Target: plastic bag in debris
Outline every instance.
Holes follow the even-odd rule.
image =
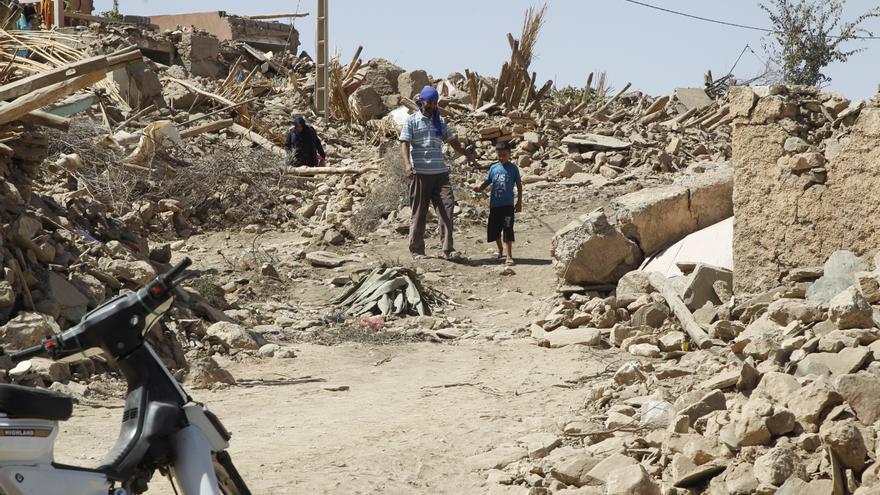
[[[640,427],[665,428],[674,420],[676,414],[673,404],[665,401],[653,400],[649,400],[642,405],[641,410]]]
[[[137,148],[126,158],[126,162],[141,165],[147,165],[151,162],[154,155],[157,150],[170,145],[176,146],[182,144],[182,140],[178,130],[172,121],[166,120],[160,120],[147,125],[144,130]]]

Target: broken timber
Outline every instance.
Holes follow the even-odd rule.
[[[694,343],[701,349],[710,348],[713,344],[708,334],[699,325],[686,305],[669,283],[664,275],[655,272],[649,274],[649,281],[661,294],[668,304],[686,332]]]
[[[218,131],[233,126],[234,122],[232,118],[223,120],[211,122],[182,131],[180,133],[181,138],[188,138],[205,133]]]
[[[265,149],[281,157],[286,157],[286,151],[282,148],[276,145],[264,137],[255,132],[248,129],[238,124],[233,124],[228,128],[233,132],[247,139]]]
[[[9,103],[0,105],[0,125],[24,118],[28,114],[69,95],[103,80],[107,72],[143,60],[140,51],[135,49],[118,52],[110,56],[93,58],[61,68],[25,78],[0,87],[0,99],[17,98]],[[64,126],[64,122],[49,118],[42,113],[30,118],[53,122],[53,126]]]

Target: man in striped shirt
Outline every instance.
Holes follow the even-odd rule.
[[[438,106],[439,94],[433,87],[427,86],[420,93],[417,101],[420,111],[409,116],[404,123],[399,137],[406,176],[410,178],[410,204],[412,212],[409,236],[409,249],[414,259],[421,259],[425,257],[425,243],[424,239],[426,219],[429,204],[433,204],[441,222],[440,229],[445,259],[459,260],[463,257],[455,251],[453,241],[453,214],[454,204],[453,189],[449,179],[449,169],[445,161],[442,147],[444,142],[450,144],[459,154],[467,156],[469,162],[475,163],[474,157],[461,144],[440,114]]]

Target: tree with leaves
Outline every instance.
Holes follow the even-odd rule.
[[[842,18],[845,0],[772,0],[759,3],[760,8],[768,14],[774,30],[765,41],[765,48],[782,82],[789,84],[820,86],[827,84],[831,79],[822,71],[830,64],[836,62],[845,63],[852,55],[864,51],[864,47],[848,49],[844,46],[865,36],[874,36],[871,32],[862,27],[867,20],[880,16],[880,7],[875,7],[849,22],[844,22]]]

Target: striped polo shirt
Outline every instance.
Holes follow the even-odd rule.
[[[445,120],[442,120],[444,129],[442,135],[438,137],[431,118],[425,116],[419,110],[408,117],[402,126],[399,141],[411,143],[410,154],[414,172],[421,175],[435,175],[449,172],[448,167],[445,162],[442,147],[443,143],[452,140],[455,136]]]

